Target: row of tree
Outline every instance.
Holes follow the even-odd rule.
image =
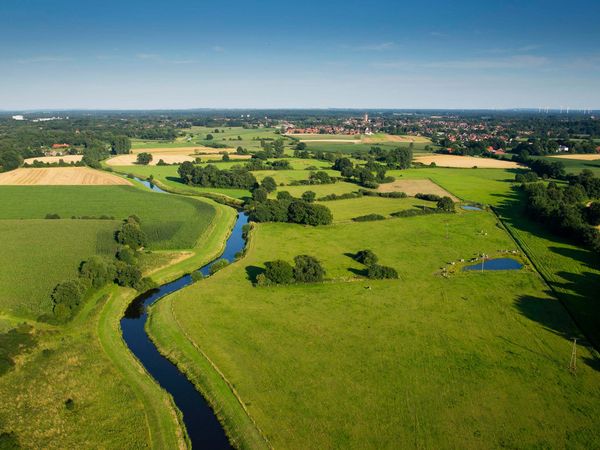
[[[186,160],[178,169],[178,173],[184,183],[191,185],[206,187],[227,188],[252,189],[257,185],[257,181],[253,174],[245,168],[238,167],[227,170],[220,170],[214,165],[210,164],[206,166],[198,166]]]

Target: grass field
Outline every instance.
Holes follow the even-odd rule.
[[[361,197],[359,198],[321,202],[317,202],[328,207],[331,211],[335,222],[347,222],[356,217],[371,214],[379,214],[388,217],[391,213],[408,209],[414,209],[419,206],[435,207],[435,203],[430,202],[413,198],[392,198],[370,197]]]
[[[515,245],[490,213],[414,217],[366,223],[347,223],[315,228],[284,224],[259,224],[254,231],[246,257],[212,277],[172,295],[156,306],[150,330],[165,352],[176,352],[178,362],[200,385],[204,384],[196,346],[218,367],[242,401],[250,416],[275,448],[389,448],[391,443],[424,448],[491,448],[496,447],[543,448],[569,447],[592,448],[600,445],[600,433],[597,420],[600,397],[600,377],[586,348],[580,348],[580,367],[576,378],[567,371],[571,344],[564,336],[577,336],[577,332],[561,305],[544,292],[545,288],[537,274],[527,269],[511,272],[459,273],[447,279],[435,274],[446,263],[481,252],[493,254],[500,249],[515,249]],[[249,280],[270,260],[281,258],[289,261],[299,253],[314,255],[321,260],[331,281],[317,284],[254,288]],[[381,263],[398,269],[400,280],[377,281],[360,279],[363,267],[346,255],[368,247],[378,253]],[[243,429],[247,424],[238,408],[238,414],[227,414],[230,427]],[[169,328],[169,340],[154,325]],[[449,239],[444,235],[447,222]]]
[[[332,184],[316,185],[308,185],[282,186],[278,187],[277,191],[271,193],[269,197],[275,198],[278,191],[286,191],[295,197],[301,197],[302,194],[307,191],[311,191],[315,192],[317,198],[331,194],[336,194],[338,195],[346,193],[358,191],[361,187],[356,184],[340,181]],[[307,173],[305,177],[309,176]]]
[[[5,186],[0,188],[0,201],[4,207],[0,210],[0,219],[42,219],[49,213],[57,214],[62,218],[69,218],[73,216],[91,216],[98,217],[102,215],[113,216],[119,221],[133,214],[138,215],[142,221],[142,229],[147,233],[149,240],[149,248],[154,250],[179,249],[193,247],[200,234],[211,220],[215,210],[210,204],[196,199],[168,196],[159,196],[136,186]]]
[[[96,254],[112,256],[117,249],[113,236],[118,226],[118,221],[102,220],[45,220],[0,220],[0,234],[4,240],[0,254],[0,289],[2,296],[0,311],[9,314],[34,319],[43,314],[50,314],[52,310],[50,295],[55,285],[68,278],[75,277],[81,262]]]
[[[0,185],[131,185],[129,181],[109,173],[84,167],[54,167],[50,168],[21,168],[0,174]]]

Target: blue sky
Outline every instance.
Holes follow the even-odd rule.
[[[0,3],[0,109],[69,108],[243,108],[294,107],[423,108],[600,107],[600,2],[594,0],[565,2],[529,0],[480,1],[310,1],[298,2],[264,1],[139,1],[7,0]]]

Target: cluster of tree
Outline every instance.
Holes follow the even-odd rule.
[[[572,184],[565,187],[559,187],[555,182],[551,182],[546,186],[542,183],[528,183],[522,185],[526,199],[526,209],[529,216],[555,232],[573,237],[577,241],[587,246],[596,252],[600,252],[600,232],[592,226],[596,222],[595,217],[596,206],[591,210],[583,204],[587,196],[586,191],[581,184]]]
[[[257,222],[285,222],[303,224],[315,226],[320,225],[326,225],[331,223],[333,219],[331,211],[325,206],[312,203],[314,200],[314,193],[308,195],[301,199],[294,198],[286,191],[278,192],[277,199],[272,201],[265,196],[257,199],[254,195],[258,188],[253,193],[253,202],[248,205],[250,220]]]
[[[187,160],[179,166],[178,173],[182,180],[187,184],[205,187],[231,188],[252,189],[256,186],[257,181],[253,174],[245,168],[235,167],[229,170],[221,170],[211,164],[204,167],[195,165]]]
[[[413,155],[412,146],[407,147],[398,147],[391,149],[384,149],[380,147],[372,147],[369,152],[369,155],[373,157],[377,161],[381,162],[387,165],[388,167],[398,169],[408,169],[411,165]]]
[[[114,136],[111,142],[111,149],[113,154],[129,154],[131,150],[131,142],[129,137],[120,135],[121,136]]]
[[[52,167],[79,167],[85,165],[83,161],[75,161],[65,162],[64,159],[59,159],[59,162],[46,162],[35,160],[31,163],[24,163],[22,167],[31,167],[35,168]]]
[[[398,273],[394,268],[377,264],[378,258],[374,252],[368,249],[357,252],[354,256],[354,259],[358,262],[366,266],[367,265],[366,276],[371,279],[394,279],[398,278]]]
[[[560,145],[568,147],[568,153],[595,153],[598,145],[591,138],[584,140],[554,139],[542,138],[536,138],[534,137],[525,142],[520,142],[510,150],[513,153],[523,157],[536,156],[540,156],[557,153]]]
[[[512,160],[526,165],[540,177],[545,178],[543,179],[550,178],[561,179],[566,176],[566,172],[564,164],[562,161],[551,161],[541,158],[532,158],[528,156],[519,155],[515,155]]]
[[[282,158],[284,155],[284,140],[280,138],[275,140],[271,140],[261,139],[260,141],[261,151],[254,153],[252,157],[257,159],[266,160],[270,158]]]
[[[583,189],[587,196],[589,198],[593,199],[600,198],[600,178],[594,176],[594,173],[588,169],[583,169],[579,175],[568,175],[566,178],[570,185],[575,186],[579,186]]]
[[[302,180],[294,180],[290,182],[290,185],[312,185],[333,184],[338,180],[334,177],[331,177],[327,172],[323,171],[310,172],[308,179]]]
[[[539,181],[539,177],[536,173],[532,171],[530,171],[523,173],[519,173],[515,175],[515,181],[519,183],[526,183],[535,182]]]
[[[367,188],[373,189],[378,187],[379,183],[390,182],[395,179],[392,177],[386,177],[387,166],[377,163],[372,160],[367,162],[364,166],[359,166],[355,167],[353,163],[347,158],[343,157],[336,160],[332,166],[333,170],[339,170],[341,174],[347,181],[356,183]]]
[[[323,280],[326,273],[319,261],[314,257],[307,255],[299,255],[294,258],[294,266],[283,260],[270,261],[265,263],[265,272],[257,275],[257,285],[264,286],[264,285],[300,283],[319,282]]]
[[[292,168],[288,160],[265,161],[261,159],[252,159],[245,164],[245,168],[250,171],[269,170],[291,170]]]

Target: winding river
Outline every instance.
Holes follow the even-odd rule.
[[[207,402],[178,368],[160,353],[145,331],[145,326],[147,319],[147,307],[169,294],[177,291],[192,283],[190,275],[186,275],[140,295],[129,305],[120,323],[124,340],[132,352],[161,386],[172,395],[175,403],[183,415],[183,420],[193,448],[227,449],[231,447],[223,429]],[[232,232],[220,257],[232,261],[236,253],[244,249],[245,241],[242,236],[242,228],[248,221],[247,214],[239,214]],[[154,192],[168,194],[149,182],[137,179]],[[214,261],[197,270],[208,276],[210,267]]]

